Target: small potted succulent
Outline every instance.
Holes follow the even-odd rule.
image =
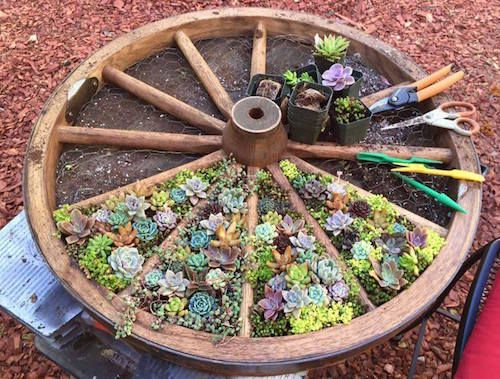
[[[370,123],[372,112],[358,99],[347,96],[348,97],[338,98],[334,100],[331,112],[331,116],[334,136],[337,142],[342,145],[348,145],[356,143],[363,139],[365,136]]]
[[[281,76],[277,75],[259,74],[255,74],[251,79],[247,89],[247,96],[260,96],[268,98],[272,100],[279,105],[282,101],[283,97],[287,95],[287,90],[285,84],[285,79]]]
[[[321,38],[317,33],[314,38],[314,49],[313,53],[316,65],[321,73],[322,73],[329,69],[333,64],[342,62],[347,52],[350,42],[346,39],[340,36],[336,36],[328,35]]]
[[[354,70],[349,66],[344,66],[339,63],[335,63],[327,70],[322,73],[322,84],[331,87],[333,90],[333,97],[334,99],[347,96],[358,98],[361,85],[363,79],[363,75],[360,71]]]
[[[301,82],[294,87],[288,106],[287,116],[291,139],[300,142],[310,144],[314,144],[317,140],[321,132],[325,127],[328,120],[328,114],[333,93],[332,88],[313,83]]]

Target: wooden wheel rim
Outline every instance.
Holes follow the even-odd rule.
[[[121,299],[108,300],[106,291],[89,281],[67,254],[61,241],[54,236],[56,230],[51,213],[55,206],[55,168],[61,148],[55,137],[57,131],[54,125],[63,124],[66,98],[69,87],[81,78],[95,77],[102,81],[102,69],[108,63],[122,70],[150,54],[174,43],[174,33],[181,29],[193,39],[208,37],[225,37],[252,33],[260,21],[270,35],[292,34],[311,39],[316,32],[341,34],[351,39],[353,49],[369,59],[388,78],[396,83],[406,80],[417,80],[426,74],[402,53],[379,41],[352,28],[314,16],[286,11],[254,8],[235,9],[211,10],[181,15],[147,25],[121,37],[99,50],[79,66],[59,87],[48,100],[32,133],[25,164],[24,181],[25,205],[32,233],[48,263],[65,287],[96,316],[111,326],[119,319],[123,304]],[[465,258],[472,243],[480,214],[481,198],[481,186],[476,184],[467,184],[461,196],[467,215],[456,213],[450,222],[446,245],[428,269],[406,290],[387,303],[355,319],[348,325],[334,327],[308,334],[269,338],[252,338],[234,337],[229,342],[216,346],[212,342],[212,335],[169,324],[160,333],[150,330],[151,315],[139,311],[132,335],[127,340],[141,348],[146,348],[176,362],[193,367],[231,374],[271,374],[289,372],[321,365],[346,358],[389,338],[412,323],[428,309],[450,281]],[[455,167],[478,172],[479,166],[473,145],[469,139],[446,133],[445,142],[455,154]]]

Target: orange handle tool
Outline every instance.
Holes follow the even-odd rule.
[[[428,87],[417,92],[418,103],[434,96],[442,92],[451,86],[458,81],[464,77],[464,71],[460,71]]]

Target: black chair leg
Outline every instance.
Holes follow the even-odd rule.
[[[408,375],[408,379],[413,379],[415,374],[419,355],[420,353],[421,347],[425,334],[428,317],[424,317],[421,322],[418,336],[417,341],[415,345],[410,368]]]

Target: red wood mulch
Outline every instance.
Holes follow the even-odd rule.
[[[474,248],[498,236],[499,214],[495,210],[500,206],[499,179],[497,174],[499,137],[494,125],[499,113],[500,84],[498,55],[500,43],[500,9],[495,1],[485,0],[416,1],[404,0],[389,2],[380,0],[342,1],[293,0],[283,1],[183,1],[75,0],[57,1],[7,0],[0,3],[0,200],[0,228],[21,210],[23,205],[21,181],[24,152],[31,129],[44,103],[57,84],[90,53],[116,37],[144,24],[184,12],[223,6],[257,6],[283,8],[308,12],[331,18],[340,18],[342,22],[353,25],[404,51],[430,72],[451,62],[466,72],[466,77],[449,91],[453,99],[471,101],[479,110],[482,133],[473,139],[483,162],[491,168],[484,187],[483,211]],[[67,377],[58,368],[35,351],[30,333],[5,315],[0,314],[0,378]],[[408,369],[417,332],[411,331],[400,340],[386,343],[362,355],[326,370],[316,370],[314,377],[404,377]],[[420,377],[449,377],[457,326],[437,315],[429,323],[418,367]],[[472,275],[470,274],[458,284],[445,303],[452,311],[461,309]]]

